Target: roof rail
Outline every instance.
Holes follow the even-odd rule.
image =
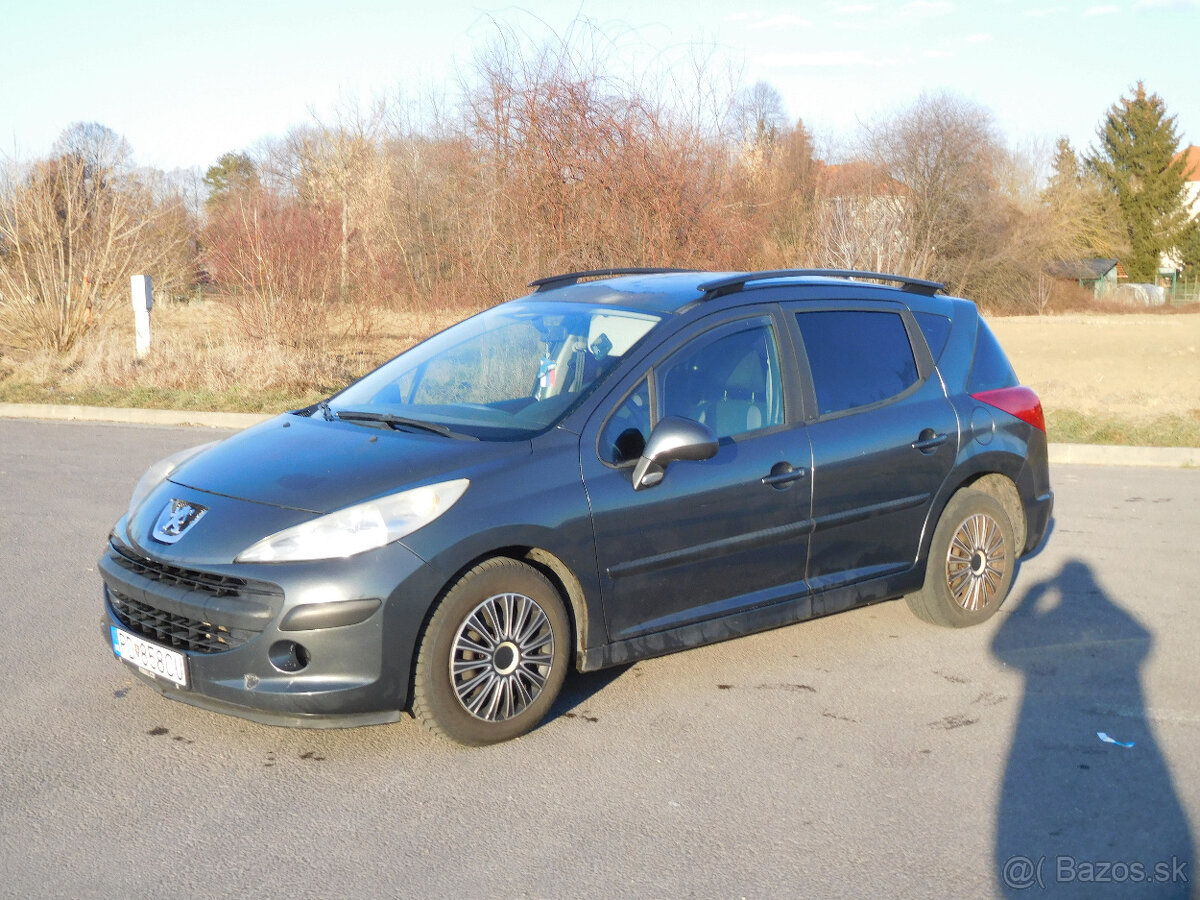
[[[582,271],[546,277],[530,282],[528,286],[535,288],[537,293],[577,283],[582,280],[606,278],[624,275],[679,273],[697,270],[691,269],[644,267],[614,268]]]
[[[894,282],[900,284],[904,291],[932,296],[946,288],[941,283],[895,275],[854,270],[832,269],[784,269],[743,273],[706,282],[699,285],[698,289],[706,293],[705,299],[712,299],[744,290],[747,283],[796,276],[812,276]]]

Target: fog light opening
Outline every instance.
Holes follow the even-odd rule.
[[[296,673],[306,668],[310,660],[310,653],[304,646],[296,642],[288,640],[282,640],[274,643],[269,649],[269,659],[271,663],[277,670],[287,673]]]

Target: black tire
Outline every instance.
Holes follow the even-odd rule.
[[[462,744],[477,746],[508,740],[528,732],[544,718],[564,682],[569,657],[570,625],[560,594],[543,574],[525,563],[509,558],[494,558],[474,567],[459,579],[437,607],[423,635],[416,663],[412,712],[429,730]]]
[[[996,613],[1008,595],[1015,571],[1017,549],[1012,524],[1002,505],[992,495],[965,487],[952,496],[938,521],[930,547],[924,586],[920,591],[906,597],[910,609],[921,619],[940,626],[964,627],[981,623]]]

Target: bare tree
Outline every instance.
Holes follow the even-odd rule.
[[[732,109],[735,133],[747,144],[756,145],[766,142],[775,142],[789,127],[788,117],[780,93],[766,81],[758,81],[751,87],[739,92]]]
[[[915,276],[947,280],[959,289],[969,281],[977,244],[980,211],[986,207],[994,184],[994,168],[1003,146],[988,112],[963,99],[949,94],[922,95],[913,106],[866,132],[865,156],[904,188],[904,213],[907,248],[902,268]]]
[[[131,147],[123,137],[97,122],[76,122],[66,128],[55,141],[51,151],[54,157],[75,159],[83,163],[85,177],[93,181],[96,187],[101,187],[106,179],[124,176],[131,174],[133,156]]]
[[[172,278],[188,279],[180,270],[179,259],[187,254],[190,229],[182,202],[155,195],[153,188],[130,172],[128,146],[102,126],[88,125],[69,128],[57,144],[62,154],[26,167],[8,164],[0,181],[0,326],[18,343],[65,352],[115,303],[128,297],[129,275],[141,272],[154,273],[169,267]]]

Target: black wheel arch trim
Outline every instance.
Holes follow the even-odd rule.
[[[927,562],[934,530],[951,498],[961,489],[970,487],[989,476],[1001,476],[1013,484],[1022,509],[1022,522],[1011,523],[1015,531],[1022,536],[1017,542],[1019,548],[1023,549],[1030,511],[1039,502],[1032,489],[1027,458],[1014,453],[1001,450],[988,450],[979,448],[983,451],[960,457],[946,482],[936,495],[922,533],[918,562],[923,563]]]

